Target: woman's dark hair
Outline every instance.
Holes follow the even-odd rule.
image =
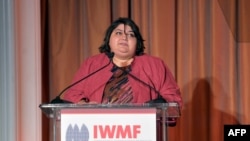
[[[99,48],[99,51],[102,53],[110,53],[110,49],[109,42],[111,34],[116,27],[121,24],[127,25],[131,27],[134,33],[137,40],[136,50],[135,55],[142,55],[144,52],[145,47],[143,41],[144,43],[144,40],[141,35],[138,27],[134,22],[134,21],[128,18],[119,18],[111,24],[107,30],[104,38],[103,43]]]

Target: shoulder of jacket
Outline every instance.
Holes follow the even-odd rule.
[[[90,62],[88,61],[92,62],[99,61],[97,62],[101,61],[108,60],[107,54],[106,56],[104,53],[99,53],[101,54],[98,54],[91,56],[87,58],[86,57],[86,61],[87,61]]]
[[[154,56],[146,54],[142,54],[144,55],[138,56],[137,55],[136,60],[141,61],[147,63],[147,61],[152,62],[162,62],[163,60],[161,58]]]

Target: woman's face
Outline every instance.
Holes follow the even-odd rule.
[[[113,51],[115,55],[114,57],[121,59],[128,59],[132,58],[135,54],[137,42],[135,35],[130,26],[122,24],[120,24],[115,28],[111,34],[109,42],[109,46],[110,46],[112,53]]]

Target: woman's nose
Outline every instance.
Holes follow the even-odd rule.
[[[125,33],[122,34],[122,39],[127,40],[128,39],[128,35]]]

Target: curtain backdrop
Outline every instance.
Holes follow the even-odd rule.
[[[170,140],[187,141],[223,141],[223,124],[250,124],[249,84],[250,78],[250,68],[249,64],[250,56],[250,18],[250,0],[136,0],[41,0],[42,18],[43,76],[43,102],[48,102],[52,99],[71,83],[74,74],[81,63],[88,57],[98,53],[98,49],[102,42],[106,28],[110,25],[111,22],[119,17],[131,17],[139,26],[142,34],[145,40],[146,52],[154,56],[160,57],[167,63],[174,75],[181,89],[184,104],[181,117],[178,120],[177,126],[169,129],[169,136]],[[48,121],[44,120],[44,141],[48,136]]]

